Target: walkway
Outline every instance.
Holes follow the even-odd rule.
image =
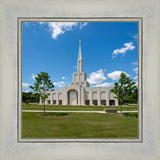
[[[53,111],[47,110],[44,112],[67,112],[80,113],[107,113],[104,111]],[[22,110],[22,112],[43,112],[43,110]],[[122,113],[129,112],[139,112],[137,111],[122,111]],[[120,113],[120,111],[116,111],[119,113]]]

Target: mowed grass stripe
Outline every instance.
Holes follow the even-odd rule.
[[[54,111],[59,110],[66,111],[64,110],[69,111],[104,111],[104,109],[118,109],[116,110],[120,111],[120,106],[63,106],[59,105],[59,106],[50,105],[46,105],[45,109],[48,110],[52,110]],[[23,104],[22,107],[23,110],[43,110],[43,105],[29,104]],[[136,106],[130,106],[128,107],[123,107],[123,111],[134,111],[138,110],[138,107]]]
[[[65,116],[51,117],[52,116],[43,117],[37,116],[40,114],[38,113],[22,113],[23,117],[22,122],[22,137],[25,138],[137,138],[138,136],[138,118],[134,117],[119,117],[118,114],[105,114],[91,113],[93,114],[87,113],[67,113],[69,114]]]

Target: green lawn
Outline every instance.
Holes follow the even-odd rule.
[[[46,110],[54,110],[52,111],[56,110],[69,111],[104,111],[104,109],[115,109],[120,110],[120,106],[62,106],[46,105]],[[29,104],[23,104],[22,107],[23,110],[43,110],[43,105]],[[125,106],[124,108],[123,106],[123,111],[134,111],[138,110],[138,107],[136,106]]]
[[[22,137],[25,138],[137,138],[138,136],[138,118],[134,117],[121,117],[117,116],[120,114],[111,114],[89,113],[70,113],[62,114],[62,116],[50,116],[42,117],[38,115],[41,113],[31,113],[23,112],[22,115]]]

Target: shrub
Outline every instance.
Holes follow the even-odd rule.
[[[67,113],[62,113],[64,112],[60,113],[56,112],[52,112],[50,113],[46,113],[50,116],[57,116],[55,117],[61,116],[65,116],[69,114]]]
[[[138,118],[138,113],[132,113],[126,112],[128,113],[123,113],[123,115],[125,115],[127,117],[134,117]]]

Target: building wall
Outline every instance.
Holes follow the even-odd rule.
[[[58,105],[68,105],[70,101],[70,105],[82,105],[86,105],[87,102],[89,102],[89,105],[105,105],[109,106],[111,101],[112,106],[113,104],[117,106],[118,105],[118,101],[119,100],[115,99],[115,95],[111,92],[110,91],[112,87],[81,87],[78,85],[75,85],[71,86],[66,86],[66,87],[62,89],[58,89],[54,91],[50,91],[46,93],[50,93],[50,96],[46,99],[45,104]],[[76,91],[77,93],[79,95],[76,95]],[[69,102],[68,99],[68,98],[70,98]],[[78,104],[77,103],[78,100]],[[41,103],[41,100],[40,101]]]

